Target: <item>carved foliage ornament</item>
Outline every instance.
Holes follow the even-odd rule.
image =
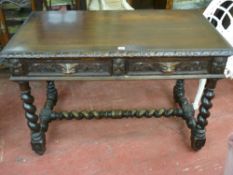
[[[169,73],[173,73],[178,72],[176,73],[187,71],[198,71],[198,72],[202,71],[206,71],[208,67],[208,61],[204,61],[180,62],[159,62],[149,61],[147,62],[137,61],[129,64],[129,71],[132,72],[156,72]]]
[[[29,71],[35,73],[55,73],[66,74],[70,74],[81,73],[79,74],[86,73],[101,73],[108,72],[108,68],[107,63],[91,62],[81,63],[83,62],[75,63],[61,63],[57,62],[59,63],[35,63],[30,65],[29,67]]]

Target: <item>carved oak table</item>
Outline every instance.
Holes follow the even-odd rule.
[[[214,96],[214,91],[217,80],[223,78],[223,73],[228,55],[233,55],[232,48],[215,30],[202,15],[200,11],[120,11],[118,12],[38,12],[32,13],[26,22],[1,53],[1,60],[9,64],[11,68],[11,80],[18,82],[21,92],[21,97],[25,114],[31,133],[31,141],[32,149],[38,154],[43,154],[45,150],[45,137],[49,122],[59,119],[89,119],[133,117],[168,117],[175,116],[184,119],[191,131],[191,145],[194,150],[199,150],[204,146],[206,139],[205,130],[207,119],[210,115],[209,110],[212,106],[211,101]],[[54,81],[58,80],[145,80],[148,79],[177,79],[174,89],[174,98],[179,107],[167,109],[146,109],[97,111],[57,112],[53,110],[57,100],[57,92]],[[185,96],[184,87],[184,79],[199,79],[208,78],[197,118],[194,117],[194,109]],[[42,111],[37,115],[29,84],[30,80],[47,81],[47,99]]]

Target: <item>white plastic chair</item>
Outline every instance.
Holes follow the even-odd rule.
[[[88,10],[134,10],[128,3],[126,0],[87,0],[87,6]]]
[[[225,39],[233,46],[233,0],[213,0],[207,8],[203,14],[216,28]],[[233,132],[229,138],[228,145],[228,150],[227,157],[225,165],[224,175],[233,175]],[[226,78],[233,78],[233,56],[232,56],[228,58],[228,59],[226,67],[224,74],[225,74]]]
[[[206,9],[203,14],[215,27],[226,40],[233,46],[233,0],[213,0]]]
[[[218,32],[233,46],[233,0],[213,0],[208,6],[204,12],[203,14],[215,27]],[[198,109],[200,100],[203,93],[206,82],[206,79],[201,79],[199,82],[199,86],[197,92],[193,105],[194,109],[196,110]],[[230,58],[229,56],[227,63],[224,73],[226,78],[230,78],[233,79],[233,56],[231,56]]]
[[[233,134],[232,132],[229,138],[228,145],[228,151],[227,158],[225,164],[224,175],[233,175]]]

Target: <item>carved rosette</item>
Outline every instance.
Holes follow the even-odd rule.
[[[11,64],[10,68],[11,66],[11,71],[13,75],[23,75],[24,73],[23,66],[21,62],[20,63],[19,59],[14,59],[12,61],[11,59]]]
[[[113,70],[113,75],[118,75],[116,76],[123,75],[124,75],[126,71],[125,68],[125,61],[123,59],[117,58],[119,59],[113,59],[113,67],[112,72]]]
[[[214,58],[214,59],[212,63],[212,66],[211,73],[219,74],[223,74],[225,69],[227,59],[223,57],[218,57]]]

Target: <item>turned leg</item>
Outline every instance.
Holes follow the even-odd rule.
[[[199,108],[199,113],[197,117],[196,126],[191,132],[191,145],[194,151],[195,150],[199,150],[205,145],[206,139],[206,132],[205,128],[207,124],[208,124],[207,119],[210,115],[209,109],[213,106],[212,105],[211,101],[214,97],[214,90],[216,86],[217,80],[218,79],[208,79],[206,84],[204,92],[201,100],[201,104]]]
[[[38,117],[36,114],[36,108],[33,104],[34,100],[33,96],[31,94],[30,86],[28,81],[22,81],[24,82],[19,82],[19,84],[21,92],[21,98],[23,102],[23,107],[25,111],[25,116],[27,120],[28,127],[30,128],[31,132],[31,144],[32,148],[37,154],[42,155],[45,151],[45,136],[43,132],[41,132],[41,128],[39,123],[38,121]]]
[[[42,132],[47,132],[48,128],[48,124],[51,120],[51,114],[53,109],[57,102],[57,90],[55,86],[54,81],[47,81],[47,98],[43,109],[42,110],[41,114],[40,112],[40,116],[41,128]]]

